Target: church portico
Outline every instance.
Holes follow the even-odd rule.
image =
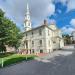
[[[25,40],[24,43],[24,49],[26,50],[26,54],[31,54],[32,53],[31,50],[30,44],[30,40]]]

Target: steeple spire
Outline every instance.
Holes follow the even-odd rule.
[[[24,24],[25,31],[31,30],[31,24],[30,15],[29,8],[29,4],[27,2],[27,9],[25,17]]]
[[[27,2],[27,8],[29,11],[29,6]]]
[[[29,6],[27,2],[27,15],[31,14],[29,12]]]

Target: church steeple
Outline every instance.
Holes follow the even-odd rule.
[[[31,22],[30,17],[29,6],[27,2],[27,9],[25,17],[24,24],[25,31],[31,30]]]

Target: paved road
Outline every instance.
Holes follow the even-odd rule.
[[[0,70],[0,75],[75,75],[75,49],[67,48],[66,49],[59,51],[54,51],[56,52],[49,54],[51,55],[44,56],[46,57],[37,58],[34,60],[26,62],[22,62],[22,63],[11,66],[1,69]]]

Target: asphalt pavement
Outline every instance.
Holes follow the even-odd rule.
[[[62,50],[58,50],[54,52],[43,57],[37,58],[35,58],[35,60],[28,61],[26,62],[24,61],[18,64],[10,66],[0,69],[0,75],[75,75],[75,49],[70,47],[71,46],[67,47],[69,46],[66,47]]]

